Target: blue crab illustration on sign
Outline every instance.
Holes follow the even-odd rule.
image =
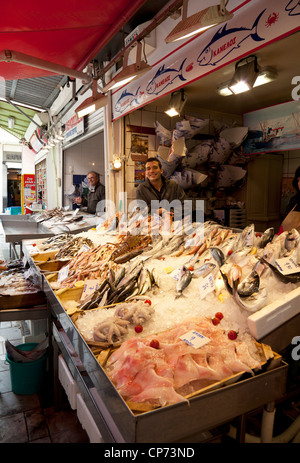
[[[161,66],[157,71],[152,80],[147,84],[146,90],[148,94],[155,94],[157,95],[163,91],[169,85],[173,84],[174,80],[178,78],[182,81],[186,81],[182,74],[184,64],[187,58],[185,58],[182,62],[178,70],[173,68],[165,67],[165,65]]]
[[[128,107],[132,105],[135,101],[136,105],[142,104],[141,103],[141,99],[145,93],[140,91],[140,86],[135,93],[136,94],[128,92],[125,88],[115,105],[115,111],[119,113],[121,113],[128,109]]]
[[[197,60],[200,66],[205,66],[209,65],[214,66],[220,61],[222,60],[235,49],[239,48],[244,41],[250,37],[255,41],[262,41],[265,39],[258,35],[257,30],[258,25],[261,18],[266,9],[264,9],[257,17],[251,29],[243,27],[227,29],[227,23],[216,32],[207,46],[203,50],[198,57]]]

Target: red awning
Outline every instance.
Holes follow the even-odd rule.
[[[84,0],[80,2],[61,0],[53,0],[49,3],[36,0],[25,2],[21,0],[16,0],[12,2],[6,1],[1,5],[0,26],[0,52],[2,56],[4,50],[11,50],[81,71],[128,21],[139,8],[144,4],[146,0]],[[12,62],[0,61],[0,79],[11,80],[46,76],[54,73],[26,65]]]

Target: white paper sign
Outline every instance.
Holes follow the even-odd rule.
[[[68,275],[69,269],[69,265],[67,265],[63,267],[58,273],[58,281],[60,282],[66,279]]]
[[[181,336],[180,337],[182,340],[192,347],[196,348],[197,349],[201,347],[210,342],[210,339],[206,337],[200,333],[195,330],[192,330]]]
[[[210,274],[204,278],[200,280],[199,285],[199,290],[201,299],[204,299],[208,294],[214,290],[215,290],[215,285],[213,276]]]
[[[297,263],[293,257],[285,257],[276,260],[276,264],[278,268],[279,271],[284,275],[300,272],[300,268]]]
[[[83,291],[81,296],[81,300],[85,299],[87,297],[93,293],[98,289],[99,285],[99,280],[86,280]]]
[[[79,249],[78,254],[82,253],[83,252],[89,251],[91,249],[88,245],[84,244],[83,244],[81,248]]]

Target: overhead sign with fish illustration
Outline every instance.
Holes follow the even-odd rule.
[[[212,28],[180,45],[170,54],[167,43],[160,47],[165,58],[160,59],[156,64],[151,63],[153,68],[140,78],[131,82],[124,87],[112,93],[112,121],[120,117],[184,86],[205,76],[221,67],[244,57],[258,49],[295,32],[300,30],[300,2],[296,0],[253,0],[237,8],[232,19],[224,24]]]

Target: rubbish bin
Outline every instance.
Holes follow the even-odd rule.
[[[17,362],[10,360],[6,353],[6,359],[9,364],[12,390],[15,394],[24,395],[28,395],[36,393],[40,391],[43,385],[46,373],[47,353],[45,353],[42,357],[37,360],[28,362]],[[28,343],[15,346],[22,351],[32,351],[38,344],[36,343]]]

